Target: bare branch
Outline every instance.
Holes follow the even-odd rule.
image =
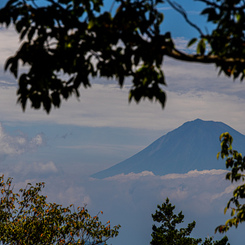
[[[226,5],[226,7],[222,4],[223,5],[218,5],[217,3],[209,1],[210,0],[195,0],[201,2],[202,2],[210,6],[212,6],[219,9],[224,9],[229,8],[231,7],[230,5]],[[235,6],[232,6],[232,9],[237,10],[241,10],[245,9],[245,1],[243,0],[242,1],[243,3],[244,4],[239,7],[235,7],[236,4],[233,5]]]
[[[162,49],[165,54],[166,55],[177,60],[191,62],[195,62],[209,64],[213,64],[230,63],[232,64],[237,63],[241,63],[239,64],[245,63],[245,59],[237,58],[228,58],[222,57],[215,55],[193,55],[182,52],[176,49],[170,49],[164,46],[163,45]]]
[[[197,1],[206,3],[206,4],[217,8],[221,8],[219,7],[221,6],[213,2],[211,2],[207,0],[195,0]]]
[[[182,15],[187,23],[191,26],[195,28],[200,34],[201,36],[205,36],[204,35],[200,28],[189,20],[187,14],[183,8],[182,6],[175,2],[170,1],[172,0],[167,0],[167,1],[171,6],[174,9]]]
[[[112,13],[113,8],[115,3],[115,0],[114,0],[111,5],[109,12]]]

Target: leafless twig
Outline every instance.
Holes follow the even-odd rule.
[[[200,34],[201,36],[205,36],[204,35],[200,28],[189,20],[186,12],[183,8],[182,6],[175,2],[170,1],[172,0],[167,0],[167,1],[171,6],[174,9],[182,15],[188,24],[195,28]]]

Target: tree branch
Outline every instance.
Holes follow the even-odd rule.
[[[195,62],[209,64],[215,64],[220,63],[218,64],[225,63],[241,63],[239,64],[245,63],[245,59],[237,58],[228,58],[222,57],[215,55],[195,55],[187,54],[178,50],[174,48],[170,50],[168,47],[162,46],[162,49],[165,55],[166,55],[177,60],[191,62]]]
[[[195,1],[203,2],[208,5],[218,8],[222,7],[221,6],[213,2],[211,2],[207,0],[197,0]]]
[[[212,6],[219,9],[223,9],[230,8],[230,6],[224,7],[223,4],[221,5],[216,4],[215,2],[211,2],[208,0],[195,0],[201,2],[202,2],[210,6]],[[236,4],[234,4],[233,9],[237,10],[241,10],[245,9],[245,2],[244,0],[242,1],[243,3],[244,4],[239,7],[235,7]]]

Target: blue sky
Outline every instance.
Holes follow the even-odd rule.
[[[144,101],[137,105],[133,102],[128,104],[128,92],[130,85],[129,80],[123,89],[119,89],[116,83],[95,78],[91,89],[81,89],[81,97],[79,101],[75,98],[62,102],[61,109],[53,110],[49,116],[43,110],[35,111],[28,108],[24,114],[16,103],[16,83],[14,79],[8,72],[4,73],[3,66],[7,57],[14,53],[18,45],[18,38],[12,28],[0,30],[0,124],[0,172],[14,178],[16,188],[24,187],[27,182],[35,183],[41,181],[46,181],[46,191],[51,201],[59,202],[64,204],[73,203],[77,205],[86,204],[91,213],[96,213],[101,210],[105,211],[102,220],[110,219],[114,225],[120,223],[122,227],[118,238],[111,240],[111,244],[149,244],[152,224],[151,215],[155,211],[157,204],[161,204],[168,196],[179,212],[182,209],[188,222],[197,220],[197,227],[193,235],[198,236],[213,236],[215,227],[227,219],[222,213],[226,202],[231,194],[232,188],[224,179],[224,173],[219,171],[193,172],[182,175],[174,175],[161,177],[146,173],[121,176],[105,180],[90,180],[89,175],[113,165],[135,154],[161,136],[186,122],[198,118],[205,120],[222,121],[245,135],[245,128],[244,95],[245,89],[244,84],[227,78],[223,76],[218,77],[216,68],[211,65],[190,64],[179,62],[166,58],[163,67],[167,83],[167,103],[164,111],[159,104]],[[178,47],[185,49],[188,38],[197,35],[196,31],[186,26],[182,17],[177,14],[166,5],[162,5],[161,8],[165,15],[163,30],[173,30],[173,36]],[[189,0],[183,3],[192,21],[210,29],[197,14],[201,8],[198,1]],[[242,228],[228,233],[232,245],[240,245],[241,232]]]

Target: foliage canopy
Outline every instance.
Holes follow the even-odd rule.
[[[233,195],[228,202],[224,210],[224,214],[229,210],[231,210],[231,218],[227,220],[225,224],[221,225],[216,228],[216,232],[218,231],[221,233],[228,231],[232,226],[237,227],[241,223],[245,221],[245,206],[244,202],[245,194],[245,183],[244,185],[245,176],[244,172],[245,166],[245,156],[242,156],[242,154],[232,148],[232,144],[233,140],[232,136],[228,132],[221,134],[220,138],[221,144],[221,151],[217,154],[217,158],[221,157],[222,159],[226,159],[226,168],[230,170],[226,175],[226,179],[231,181],[231,183],[236,182],[242,182],[242,184],[237,186],[233,191]]]
[[[13,192],[12,179],[9,177],[5,183],[3,175],[0,178],[1,197],[0,212],[0,244],[6,245],[43,244],[55,244],[59,245],[86,244],[94,245],[103,243],[106,244],[107,240],[118,235],[118,230],[120,226],[110,227],[110,220],[105,225],[100,221],[98,215],[92,217],[86,208],[82,207],[75,208],[72,204],[68,207],[61,207],[63,206],[55,203],[47,203],[46,199],[47,197],[40,194],[40,193],[44,187],[44,183],[38,183],[34,186],[28,183],[26,189],[20,189],[18,194]]]
[[[181,245],[185,244],[192,245],[197,245],[201,243],[202,239],[191,238],[190,235],[193,229],[195,228],[196,222],[189,223],[186,228],[181,228],[179,229],[176,227],[184,221],[184,216],[181,211],[178,215],[174,213],[175,206],[171,204],[168,197],[165,202],[161,205],[162,206],[158,205],[158,210],[152,215],[153,221],[157,222],[161,224],[160,226],[153,225],[152,230],[153,230],[152,234],[152,238],[151,245]],[[228,239],[226,236],[219,241],[215,241],[211,238],[206,238],[202,245],[231,245],[228,243]]]
[[[189,46],[197,42],[196,54],[185,53],[176,48],[170,32],[164,33],[160,31],[164,15],[159,10],[159,6],[165,2],[161,0],[112,0],[112,8],[108,11],[103,8],[104,0],[45,0],[46,4],[38,6],[39,0],[8,0],[7,5],[0,10],[0,24],[7,27],[13,24],[21,42],[20,47],[14,55],[7,60],[5,69],[10,71],[18,80],[19,87],[17,93],[19,102],[25,111],[27,101],[31,101],[31,106],[36,109],[43,107],[49,113],[52,106],[59,107],[63,98],[67,99],[74,94],[79,97],[79,88],[82,84],[86,88],[91,85],[90,80],[94,77],[115,78],[122,87],[126,78],[131,79],[132,85],[129,96],[129,100],[134,99],[137,103],[143,98],[159,101],[164,108],[166,97],[163,87],[165,83],[162,67],[164,56],[168,56],[178,60],[191,62],[212,63],[228,76],[243,80],[245,72],[244,65],[245,48],[244,43],[245,3],[241,0],[227,0],[219,1],[199,0],[208,6],[200,13],[207,17],[207,22],[211,22],[215,26],[211,34],[205,34],[197,25],[190,22],[186,13],[181,6],[168,0],[172,7],[182,14],[186,21],[199,32],[199,36],[190,40]],[[20,71],[20,65],[24,65],[25,69]],[[113,8],[115,2],[116,8],[115,12]]]

